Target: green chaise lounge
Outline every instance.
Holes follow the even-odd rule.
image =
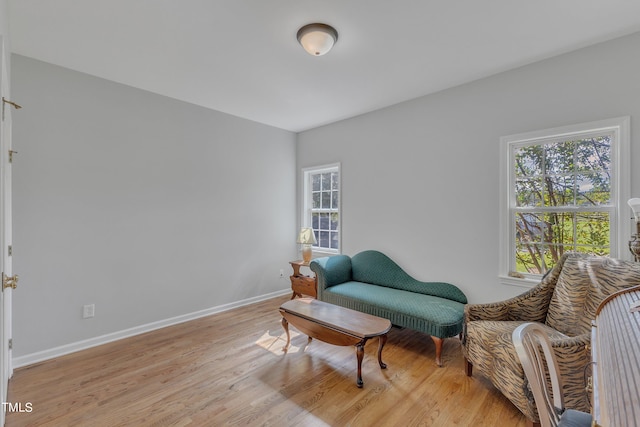
[[[462,332],[464,313],[464,305],[468,302],[465,294],[458,288],[452,284],[440,282],[424,282],[414,279],[393,261],[381,252],[369,250],[357,254],[352,257],[341,255],[314,259],[309,266],[316,273],[318,284],[318,299],[326,302],[389,319],[393,325],[420,331],[431,336],[436,346],[436,363],[441,366],[442,343],[445,338],[457,336]]]

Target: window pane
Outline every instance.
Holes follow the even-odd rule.
[[[574,240],[574,214],[566,212],[555,212],[553,213],[546,213],[544,216],[544,224],[543,241],[550,245],[554,245],[573,246]]]
[[[544,222],[542,213],[516,213],[515,218],[516,230],[515,234],[517,243],[525,244],[542,242],[542,237]]]
[[[576,176],[577,186],[576,205],[606,205],[611,203],[610,173],[606,172],[599,172],[601,173],[581,174]]]
[[[573,240],[573,213],[517,213],[516,218],[516,271],[531,274],[541,274],[555,265],[565,250],[572,250]]]
[[[319,214],[317,213],[313,213],[312,216],[312,229],[317,230],[319,227]],[[316,235],[316,239],[317,241],[317,237]]]
[[[339,204],[339,200],[338,195],[340,194],[336,191],[333,191],[331,194],[331,209],[336,209],[337,211]]]
[[[610,222],[609,213],[605,212],[580,212],[576,214],[576,245],[589,246],[610,247]]]
[[[515,171],[516,177],[529,177],[542,175],[542,166],[543,150],[541,146],[529,146],[527,147],[522,147],[514,149],[515,167]]]
[[[312,191],[320,191],[321,188],[320,187],[321,178],[320,174],[313,174],[312,176],[311,174],[312,184]]]
[[[330,233],[331,247],[333,249],[338,249],[338,232],[332,232]]]
[[[516,271],[518,272],[532,274],[541,274],[545,271],[547,264],[546,258],[548,257],[548,249],[546,246],[539,244],[527,244],[525,245],[516,245]]]
[[[321,208],[324,209],[330,209],[331,207],[331,192],[329,191],[324,191],[320,194],[322,194],[321,199]]]
[[[516,213],[516,264],[518,272],[541,274],[556,264],[565,251],[576,250],[583,252],[608,255],[610,251],[610,222],[609,213],[605,212],[555,212],[551,213]],[[538,271],[539,267],[544,270]]]
[[[610,158],[611,154],[611,137],[607,135],[607,136],[596,137],[579,141],[576,150],[576,167],[578,171],[595,170],[610,170],[611,166],[611,162]]]
[[[322,247],[328,248],[330,244],[329,233],[328,231],[321,231],[317,234],[319,235],[318,243],[319,241],[319,246]]]
[[[320,199],[321,193],[317,192],[313,192],[315,193],[312,193],[312,200],[313,198],[312,204],[312,208],[315,209],[319,209],[321,206],[321,201]]]
[[[574,195],[575,179],[573,175],[565,176],[547,176],[545,180],[545,185],[544,206],[574,206]]]
[[[321,213],[320,216],[320,224],[319,229],[322,230],[329,230],[330,219],[328,213]]]
[[[331,186],[332,190],[338,190],[339,188],[339,183],[338,174],[337,172],[333,172],[331,176],[331,181],[332,185]]]
[[[525,207],[542,206],[542,193],[541,182],[539,178],[529,179],[530,178],[516,179],[516,206]]]
[[[339,221],[339,217],[337,213],[331,213],[331,230],[338,230]]]
[[[568,248],[561,245],[552,245],[537,244],[533,245],[516,245],[516,271],[529,274],[542,274],[552,268],[567,250],[573,250],[572,248]]]
[[[574,155],[575,143],[572,141],[563,142],[545,145],[545,174],[549,175],[562,174],[574,171]]]
[[[331,173],[324,173],[320,176],[322,176],[321,181],[321,189],[324,190],[330,190],[331,188]]]

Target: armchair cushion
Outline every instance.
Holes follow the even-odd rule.
[[[601,301],[607,296],[624,287],[627,281],[637,279],[638,271],[628,268],[628,264],[619,260],[603,257],[580,258],[574,256],[566,259],[559,276],[549,306],[545,324],[569,336],[574,336],[591,332],[591,321],[595,316],[596,309]]]

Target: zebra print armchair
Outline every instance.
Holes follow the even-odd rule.
[[[563,382],[563,393],[566,408],[590,412],[590,399],[585,389],[585,372],[590,362],[590,341],[591,321],[600,302],[608,295],[618,290],[640,284],[640,263],[593,256],[571,252],[563,255],[557,264],[542,280],[539,284],[527,292],[506,301],[484,304],[467,304],[465,308],[462,347],[467,375],[471,377],[473,368],[488,379],[535,425],[539,425],[539,419],[533,396],[512,342],[512,333],[520,325],[527,322],[537,322],[543,326],[550,338],[558,363]]]

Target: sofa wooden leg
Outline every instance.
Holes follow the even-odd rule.
[[[470,377],[472,376],[472,370],[473,366],[471,362],[465,357],[464,360],[465,370],[465,374]]]
[[[441,367],[442,367],[441,355],[442,351],[443,343],[444,340],[441,338],[433,336],[431,336],[431,337],[435,344],[436,350],[436,364]]]
[[[539,422],[534,422],[528,419],[526,421],[526,426],[529,427],[541,427],[541,423]]]

